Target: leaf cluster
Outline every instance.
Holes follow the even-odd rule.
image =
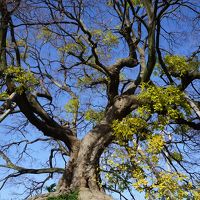
[[[167,65],[169,72],[173,74],[174,73],[180,74],[180,76],[184,76],[185,74],[189,73],[194,70],[198,70],[198,66],[199,66],[198,62],[192,61],[187,61],[186,57],[177,55],[166,55],[164,60],[166,65]]]
[[[128,117],[126,118],[122,118],[124,119],[120,121],[118,120],[113,121],[112,127],[114,131],[116,138],[121,139],[119,138],[128,139],[132,139],[134,134],[138,134],[142,135],[147,134],[144,132],[148,125],[144,119],[136,117]]]
[[[161,87],[158,87],[153,85],[143,84],[141,93],[137,97],[142,100],[145,99],[146,103],[138,109],[138,111],[142,117],[143,116],[145,115],[149,116],[154,113],[159,113],[157,114],[166,116],[166,120],[165,124],[167,124],[170,119],[174,120],[180,117],[182,117],[186,114],[189,115],[191,111],[190,107],[186,100],[185,99],[183,92],[181,91],[177,88],[173,86],[169,86],[165,88]]]
[[[103,111],[98,111],[100,112],[93,110],[95,109],[88,109],[85,113],[85,120],[90,121],[94,123],[98,123],[99,122],[103,119],[104,113]]]
[[[4,71],[4,75],[7,77],[11,78],[12,80],[16,85],[16,92],[21,94],[23,91],[28,90],[32,90],[34,86],[38,84],[38,80],[35,77],[32,72],[28,71],[26,71],[21,67],[10,66]]]
[[[79,100],[77,98],[73,98],[69,100],[65,106],[66,111],[70,113],[76,113],[79,107]]]

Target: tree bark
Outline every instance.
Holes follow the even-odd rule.
[[[75,190],[79,190],[79,200],[113,200],[110,196],[106,195],[100,184],[101,183],[99,171],[99,160],[103,152],[108,145],[112,142],[113,138],[112,129],[111,125],[113,120],[122,118],[126,116],[135,107],[132,105],[138,105],[138,100],[133,96],[129,96],[125,95],[117,98],[114,103],[108,110],[104,119],[89,132],[85,136],[81,141],[77,140],[72,143],[68,165],[66,167],[65,172],[59,182],[55,193],[49,194],[50,196],[63,194]],[[41,196],[35,199],[39,200],[43,198]],[[43,199],[47,199],[45,196]]]
[[[108,199],[113,199],[110,197],[106,197],[106,196],[103,190],[100,186],[99,162],[100,157],[102,153],[107,146],[110,142],[112,138],[111,127],[107,124],[102,123],[96,126],[93,130],[86,135],[78,146],[76,146],[71,154],[69,162],[66,168],[66,170],[57,187],[57,191],[59,191],[59,193],[63,193],[67,192],[71,190],[77,189],[81,191],[79,195],[81,199],[86,199],[87,192],[90,197],[89,200],[93,195],[95,200]],[[97,195],[98,193],[98,199]]]
[[[112,138],[111,128],[108,124],[102,123],[97,125],[94,129],[85,136],[80,143],[74,144],[73,149],[71,153],[69,161],[64,173],[57,186],[56,192],[43,195],[30,199],[33,200],[44,200],[48,198],[48,197],[57,196],[64,194],[70,193],[70,191],[77,190],[79,191],[79,200],[113,200],[110,196],[105,194],[104,190],[100,186],[99,161],[100,157],[102,153],[109,143],[111,142]]]

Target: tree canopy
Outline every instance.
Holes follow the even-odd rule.
[[[92,200],[111,199],[105,192],[116,193],[120,199],[137,199],[140,192],[148,200],[161,199],[171,200],[180,199],[191,199],[198,200],[200,195],[200,163],[199,159],[200,143],[199,131],[200,127],[200,107],[199,22],[200,6],[198,0],[67,0],[0,0],[0,127],[0,189],[4,195],[5,188],[13,184],[18,185],[18,197],[26,199],[38,195],[45,199],[50,199],[61,194],[69,193],[83,195],[83,189]]]

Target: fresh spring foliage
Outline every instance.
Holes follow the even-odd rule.
[[[103,119],[104,113],[105,112],[99,111],[100,112],[93,110],[95,109],[88,109],[85,113],[85,120],[90,121],[95,124],[99,122]]]
[[[31,91],[33,88],[38,82],[36,78],[34,76],[32,72],[28,71],[26,71],[22,68],[20,67],[10,66],[4,71],[4,75],[9,78],[11,78],[16,85],[16,89],[15,87],[16,92],[20,94],[25,91]]]
[[[124,191],[131,183],[130,181],[128,184],[126,180],[132,180],[132,186],[139,192],[145,192],[145,197],[148,199],[153,197],[155,199],[161,199],[164,197],[167,199],[177,199],[181,200],[190,196],[191,196],[196,200],[199,198],[199,192],[194,189],[193,184],[189,181],[189,177],[176,171],[171,171],[167,164],[163,163],[164,159],[161,155],[166,154],[171,154],[171,160],[165,161],[166,163],[171,162],[181,162],[183,159],[183,155],[179,152],[173,151],[168,153],[165,149],[167,143],[170,138],[165,136],[164,131],[170,122],[179,118],[187,117],[192,113],[189,104],[185,101],[183,93],[177,88],[171,86],[164,88],[142,83],[141,88],[141,92],[138,97],[139,99],[144,100],[143,105],[139,106],[136,113],[128,116],[121,121],[117,120],[113,121],[113,128],[117,146],[119,145],[122,148],[120,152],[117,147],[115,149],[111,154],[110,158],[107,162],[113,172],[110,174],[105,174],[105,179],[110,182],[110,185],[118,183],[120,190]],[[159,167],[163,165],[163,169]],[[105,171],[103,167],[101,171]]]
[[[138,108],[138,111],[139,115],[148,118],[153,113],[158,113],[158,119],[157,123],[154,124],[159,126],[157,128],[162,128],[160,126],[167,125],[169,122],[169,120],[174,120],[184,116],[184,115],[188,116],[187,115],[191,114],[190,109],[191,109],[189,105],[185,99],[184,94],[177,88],[173,86],[166,87],[166,88],[162,87],[158,87],[153,85],[143,84],[141,87],[142,92],[139,94],[138,98],[142,100],[143,99],[145,99],[144,105]]]
[[[188,61],[187,62],[187,58],[183,56],[173,55],[166,55],[165,58],[165,62],[168,67],[169,71],[172,73],[178,73],[179,75],[179,72],[181,76],[183,76],[188,73],[189,73],[194,70],[198,70],[199,62],[197,61],[192,60]]]
[[[66,111],[70,113],[76,113],[79,107],[79,100],[77,98],[73,98],[69,100],[65,106]]]
[[[68,43],[63,46],[61,46],[58,50],[63,53],[74,54],[79,53],[83,53],[87,54],[88,53],[87,49],[88,45],[87,43],[89,42],[87,37],[81,36],[76,40],[75,41],[73,40],[69,41]],[[118,37],[110,31],[108,31],[104,33],[102,30],[95,29],[93,30],[92,31],[93,35],[92,35],[95,39],[97,41],[103,43],[101,44],[110,50],[112,49],[110,48],[116,47],[119,43]],[[99,53],[103,50],[99,48],[98,50],[98,54]],[[104,54],[102,51],[102,55]]]

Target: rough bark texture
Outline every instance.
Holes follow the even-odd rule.
[[[60,192],[67,192],[68,189],[81,188],[80,193],[80,199],[95,199],[99,200],[108,199],[112,198],[106,196],[103,192],[98,183],[100,182],[98,169],[99,165],[99,159],[103,151],[112,138],[112,135],[110,130],[110,126],[102,124],[95,127],[94,130],[87,134],[87,135],[82,141],[80,145],[76,150],[76,152],[72,153],[71,158],[66,169],[66,172],[61,179],[58,185],[57,190]],[[101,134],[103,131],[104,135]]]
[[[112,137],[110,126],[103,124],[97,126],[90,132],[87,135],[82,141],[74,150],[71,154],[70,159],[66,168],[65,172],[59,182],[57,188],[56,192],[43,195],[30,199],[33,200],[44,200],[49,197],[56,196],[67,193],[72,190],[77,189],[79,190],[79,200],[112,200],[111,196],[106,195],[99,185],[99,181],[100,181],[98,168],[99,166],[99,159],[102,153],[105,148],[109,143]],[[101,134],[103,131],[104,135]]]

